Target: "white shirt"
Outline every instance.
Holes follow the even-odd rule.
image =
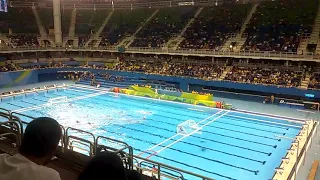
[[[53,169],[40,165],[38,165],[20,154],[17,154],[13,156],[6,154],[0,154],[0,180],[61,180],[60,177],[59,173]]]

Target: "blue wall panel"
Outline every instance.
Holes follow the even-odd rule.
[[[30,71],[7,72],[1,72],[0,75],[0,88],[16,86],[24,85],[38,82],[38,71],[28,70]]]

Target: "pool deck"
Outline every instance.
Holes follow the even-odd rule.
[[[228,104],[232,104],[235,108],[263,113],[273,114],[283,116],[288,116],[299,119],[311,119],[310,114],[296,111],[295,109],[291,109],[286,107],[281,107],[277,105],[270,104],[266,104],[255,102],[251,102],[239,100],[223,98],[219,97],[215,97],[215,100],[220,101],[224,101],[228,103]],[[301,164],[301,165],[298,171],[297,180],[306,180],[314,160],[320,160],[320,136],[319,132],[316,132],[313,139],[311,144],[306,154],[305,162]],[[74,82],[68,80],[64,81],[51,81],[31,84],[24,86],[19,86],[8,88],[4,88],[0,89],[0,93],[22,89],[37,87],[42,87],[46,85],[57,84],[63,84],[61,83],[70,84],[74,84]],[[315,121],[320,121],[320,112],[316,112],[312,116]],[[315,179],[320,179],[320,174],[319,170]]]

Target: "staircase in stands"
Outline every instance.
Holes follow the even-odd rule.
[[[118,44],[121,46],[125,46],[127,48],[132,44],[135,39],[135,37],[150,20],[154,18],[153,17],[157,14],[159,10],[155,10],[147,19],[135,32],[132,36],[125,38]]]
[[[319,39],[320,29],[320,3],[318,9],[318,10],[315,20],[311,35],[310,34],[310,38],[308,44],[317,44],[315,52],[316,54],[320,54],[320,43]]]
[[[223,72],[219,78],[219,80],[224,80],[228,72],[229,73],[233,68],[233,66],[227,66],[225,70]]]
[[[99,28],[94,34],[94,35],[90,37],[90,39],[86,42],[85,47],[88,47],[91,42],[94,41],[98,42],[98,40],[100,44],[101,40],[100,36],[105,27],[111,18],[113,14],[113,12],[112,10],[104,20],[102,24]],[[96,44],[95,42],[94,47],[99,46],[99,44],[97,45],[97,42]]]
[[[248,24],[249,24],[251,19],[253,15],[256,11],[256,10],[259,5],[258,3],[253,5],[250,11],[243,22],[240,30],[235,37],[231,36],[231,38],[227,39],[227,40],[222,47],[222,50],[225,51],[230,49],[230,45],[232,42],[236,42],[236,46],[231,49],[236,52],[240,51],[242,47],[246,41],[247,37],[244,37],[244,33],[246,29]]]
[[[101,40],[102,42],[102,37],[99,37],[95,39],[95,42],[93,46],[95,47],[99,47]]]
[[[318,55],[320,52],[319,34],[320,32],[320,4],[318,7],[318,11],[314,22],[311,34],[303,34],[301,37],[301,38],[298,49],[297,50],[297,54],[303,54],[306,52],[308,52],[308,48],[307,50],[308,45],[316,45],[316,49],[315,51]]]
[[[78,47],[79,45],[79,40],[78,36],[75,36],[73,39],[73,47]]]
[[[51,47],[55,47],[55,43],[48,35],[46,30],[43,25],[42,21],[36,8],[36,7],[33,6],[32,9],[33,13],[35,17],[38,29],[39,29],[40,37],[37,37],[37,40],[40,46],[42,47],[46,46],[44,41],[47,40],[50,42],[51,46]]]
[[[309,89],[308,88],[310,82],[310,78],[311,76],[309,72],[307,72],[305,78],[302,80],[300,85],[299,88],[307,90],[305,89]]]
[[[2,43],[1,42],[0,47],[6,47],[7,45],[12,47],[15,48],[16,48],[16,45],[15,47],[7,36],[0,33],[0,41],[1,39],[4,43]],[[5,45],[3,44],[5,43]]]
[[[164,47],[176,50],[179,46],[182,41],[184,40],[183,35],[184,35],[186,31],[199,15],[202,12],[203,8],[204,7],[200,7],[196,12],[193,18],[192,17],[181,31],[179,35],[175,37],[173,37],[168,41]]]

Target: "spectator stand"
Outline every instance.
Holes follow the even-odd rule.
[[[140,9],[132,9],[130,10],[115,10],[115,11],[112,16],[108,23],[105,27],[101,35],[102,39],[99,45],[101,47],[113,46],[118,44],[127,37],[128,37],[132,36],[135,32],[146,20],[152,13],[155,10],[151,9],[144,9],[143,11]]]
[[[235,65],[231,71],[226,74],[225,80],[240,82],[246,83],[261,84],[272,84],[289,87],[296,87],[300,86],[302,78],[305,76],[305,71],[302,70],[298,71],[293,67],[289,67],[273,66],[265,66],[257,64],[245,64],[245,66],[242,65],[242,67],[239,63]]]
[[[78,40],[77,46],[82,47],[84,47],[86,43],[93,34],[98,30],[109,13],[107,10],[101,9],[97,9],[91,8],[93,9],[77,9],[76,16],[76,21],[75,34],[78,36],[74,39]],[[76,44],[76,42],[73,43]]]
[[[205,7],[200,14],[195,20],[193,24],[189,27],[184,35],[184,39],[180,45],[180,48],[195,49],[212,49],[219,50],[221,46],[225,43],[226,39],[228,39],[227,35],[231,33],[236,33],[240,30],[243,21],[251,7],[251,4],[239,4],[235,5],[225,5],[221,6]]]
[[[164,46],[171,38],[177,36],[193,16],[195,15],[196,9],[195,7],[179,7],[175,8],[164,8],[159,10],[159,11],[147,25],[137,34],[135,39],[130,46],[133,47],[155,47],[160,48]]]
[[[247,50],[272,51],[297,52],[297,48],[299,47],[300,39],[301,35],[305,33],[311,33],[315,17],[318,7],[318,2],[311,0],[304,1],[304,0],[293,1],[275,1],[261,2],[251,20],[251,21],[246,30],[246,33],[248,33],[248,37],[244,46],[243,49]]]

